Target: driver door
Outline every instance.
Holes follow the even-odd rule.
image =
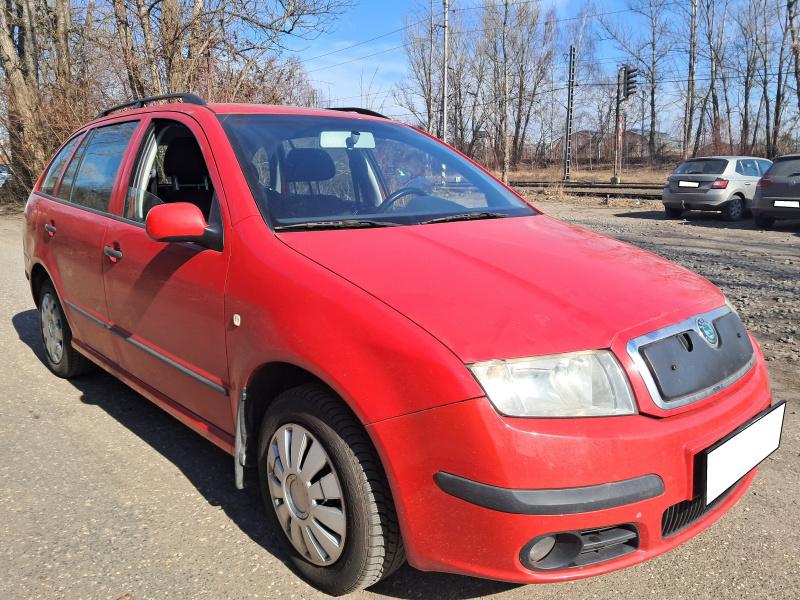
[[[205,137],[191,118],[168,113],[163,119],[158,112],[150,122],[130,174],[122,219],[110,221],[103,243],[120,254],[117,260],[108,259],[105,266],[105,282],[109,316],[116,328],[124,333],[117,341],[121,367],[160,393],[224,432],[232,433],[234,428],[228,389],[228,373],[225,337],[224,291],[230,253],[229,244],[217,251],[192,243],[162,243],[149,238],[143,225],[148,212],[153,206],[167,202],[191,202],[199,207],[209,222],[217,222],[226,230],[227,218],[221,184]]]

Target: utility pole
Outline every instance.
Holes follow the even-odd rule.
[[[576,47],[571,44],[569,54],[569,76],[568,93],[566,115],[566,124],[564,142],[564,153],[563,176],[563,181],[570,181],[570,176],[572,145],[573,100],[576,68]]]
[[[428,49],[429,52],[427,70],[427,91],[426,98],[427,120],[427,133],[432,134],[435,126],[434,121],[433,75],[434,63],[433,59],[435,42],[436,38],[435,31],[436,33],[434,18],[434,0],[430,0],[430,13]]]
[[[448,101],[448,40],[449,35],[448,26],[448,0],[443,0],[443,71],[442,77],[443,81],[442,86],[442,123],[441,127],[442,135],[442,141],[447,142],[447,126],[448,122],[447,113],[448,109],[447,105]]]
[[[504,4],[503,21],[501,35],[501,43],[503,59],[503,87],[501,121],[502,149],[503,154],[502,173],[502,181],[508,184],[509,160],[508,133],[508,99],[509,93],[508,72],[507,37],[509,5],[509,0],[504,0]]]

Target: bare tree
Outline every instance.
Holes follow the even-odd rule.
[[[15,174],[14,183],[20,189],[30,189],[50,154],[69,132],[90,118],[100,107],[129,98],[170,91],[192,91],[202,93],[212,100],[266,97],[278,102],[312,89],[300,64],[280,58],[286,36],[315,36],[350,0],[196,0],[188,1],[172,0],[109,0],[108,4],[89,0],[81,7],[69,0],[10,0],[0,6],[0,101],[4,109],[0,123],[8,139],[0,149]],[[304,97],[313,102],[313,92]]]
[[[697,56],[697,24],[698,0],[690,0],[689,41],[688,56],[687,89],[684,115],[682,143],[682,154],[685,159],[688,155],[690,142],[692,136],[693,122],[695,115],[695,102],[696,98],[695,85],[695,76]]]
[[[645,24],[640,30],[633,25],[625,27],[604,18],[599,19],[602,27],[618,47],[631,57],[641,68],[648,87],[650,116],[648,139],[648,152],[651,158],[656,154],[656,137],[658,113],[658,92],[663,67],[673,47],[673,39],[669,27],[671,20],[669,10],[670,0],[628,0],[628,10],[635,15]],[[641,31],[638,35],[635,31]]]

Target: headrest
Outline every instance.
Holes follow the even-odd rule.
[[[289,151],[285,160],[285,179],[289,182],[298,182],[321,181],[332,179],[336,172],[335,165],[329,154],[324,150],[316,148],[296,148]]]
[[[164,173],[169,176],[176,176],[182,184],[203,182],[207,174],[207,168],[197,141],[193,138],[179,138],[169,142],[164,158]]]

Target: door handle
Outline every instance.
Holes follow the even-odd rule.
[[[53,224],[49,223],[45,223],[44,225],[44,229],[48,236],[52,238],[55,234],[57,230],[57,229]]]
[[[122,259],[123,255],[122,251],[107,245],[105,245],[103,249],[104,254],[110,259],[110,262],[115,263]]]

